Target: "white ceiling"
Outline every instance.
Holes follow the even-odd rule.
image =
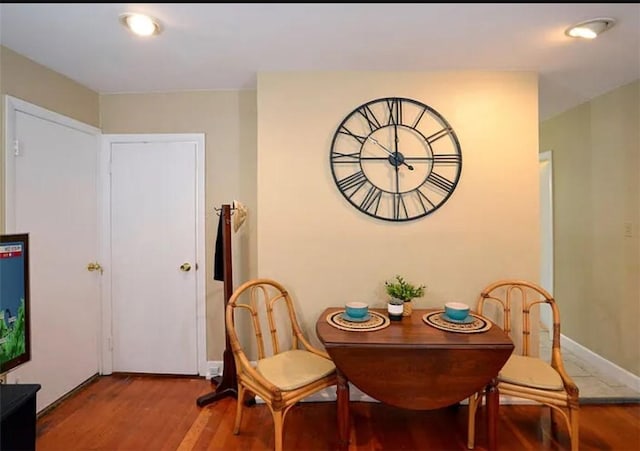
[[[217,4],[4,4],[0,4],[0,43],[5,46],[100,93],[255,89],[257,73],[261,71],[344,71],[526,70],[540,72],[540,118],[544,119],[640,77],[640,3],[438,4],[403,3],[395,4],[279,4],[275,3]],[[127,33],[117,19],[125,11],[146,12],[163,22],[164,32],[155,38],[139,38]],[[617,25],[592,42],[565,37],[564,31],[569,25],[595,17],[611,17],[617,20]]]

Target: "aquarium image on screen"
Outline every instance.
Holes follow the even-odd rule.
[[[5,373],[30,359],[29,294],[28,234],[20,234],[18,235],[0,235],[0,373]]]

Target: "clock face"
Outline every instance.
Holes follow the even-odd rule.
[[[462,160],[461,150],[456,134],[448,122],[434,109],[418,101],[405,98],[391,97],[372,100],[358,107],[345,118],[335,132],[331,146],[330,159],[332,174],[338,189],[351,204],[359,210],[373,217],[390,221],[409,221],[423,217],[438,209],[449,199],[456,187],[461,174]]]

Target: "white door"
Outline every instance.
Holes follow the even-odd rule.
[[[97,373],[99,362],[99,297],[100,273],[87,271],[88,263],[96,261],[98,247],[97,232],[97,158],[99,147],[99,130],[68,118],[11,97],[6,97],[7,127],[7,149],[12,149],[6,152],[7,177],[6,232],[29,232],[30,252],[31,360],[9,374],[9,382],[37,383],[42,385],[37,397],[37,411],[41,410]]]
[[[127,141],[111,141],[108,150],[110,162],[110,262],[112,354],[113,372],[125,372],[166,374],[199,374],[204,365],[204,340],[200,340],[199,333],[203,326],[199,318],[204,318],[203,293],[204,280],[198,277],[203,271],[203,259],[199,252],[199,204],[202,199],[199,162],[200,145],[197,141],[176,137],[169,140],[151,135],[143,139],[128,136]]]

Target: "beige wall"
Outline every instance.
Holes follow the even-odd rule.
[[[99,126],[98,94],[66,77],[26,58],[0,45],[0,95],[7,94],[96,127]],[[4,231],[4,164],[5,158],[4,125],[0,129],[0,139],[2,151],[0,155],[0,230]],[[0,125],[4,123],[4,102],[0,110]]]
[[[294,297],[302,324],[317,345],[314,324],[320,312],[328,306],[338,306],[349,300],[363,300],[376,307],[387,305],[382,283],[396,274],[404,275],[408,280],[428,285],[425,297],[416,301],[416,308],[441,306],[447,300],[459,300],[475,305],[480,290],[495,279],[512,278],[539,279],[539,266],[538,97],[537,76],[532,73],[512,72],[340,73],[265,73],[258,76],[258,272],[261,277],[272,277],[285,284]],[[396,223],[376,220],[356,210],[340,194],[331,176],[329,152],[332,137],[341,120],[357,106],[369,100],[387,96],[400,96],[414,98],[432,106],[448,120],[458,134],[463,156],[462,176],[454,193],[444,206],[424,218],[406,223]]]
[[[563,334],[610,361],[640,377],[640,329],[637,322],[640,317],[640,181],[640,79],[541,123],[540,132],[540,150],[553,150],[554,215],[554,294],[561,309]],[[632,237],[625,236],[625,224],[631,224]]]
[[[234,245],[233,255],[234,287],[256,274],[255,238],[256,234],[256,156],[256,91],[195,91],[175,93],[100,95],[101,128],[104,134],[141,133],[205,133],[205,233],[206,261],[203,269],[206,273],[207,355],[208,360],[221,360],[225,342],[223,314],[224,310],[223,283],[213,280],[213,257],[218,221],[214,208],[238,200],[247,206],[249,212],[247,221],[237,233],[233,233]]]

